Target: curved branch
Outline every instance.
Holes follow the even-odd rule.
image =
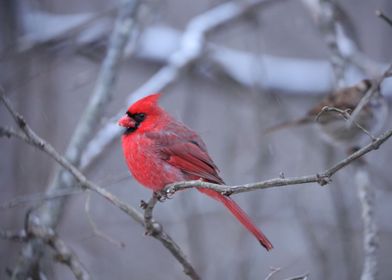
[[[143,227],[145,224],[143,214],[131,206],[127,204],[100,186],[87,179],[81,171],[72,164],[64,157],[59,154],[50,144],[36,134],[28,125],[22,116],[13,109],[3,93],[0,93],[0,99],[7,107],[11,114],[16,116],[17,123],[23,123],[23,133],[15,131],[9,128],[0,127],[0,137],[15,137],[29,144],[46,153],[72,175],[75,180],[79,183],[81,187],[96,192],[131,217]],[[192,279],[199,279],[199,277],[194,269],[181,249],[170,236],[162,230],[156,234],[151,236],[160,241],[172,254],[183,267],[184,272]]]
[[[64,241],[60,239],[58,235],[50,228],[42,225],[37,217],[30,217],[27,229],[27,234],[30,239],[35,239],[37,238],[43,241],[45,244],[53,249],[56,255],[55,256],[56,261],[60,262],[69,267],[76,279],[81,280],[90,280],[91,278],[88,272],[79,259],[75,253],[66,245]]]
[[[104,107],[110,99],[112,90],[124,50],[135,22],[135,18],[140,2],[139,0],[127,0],[122,3],[118,10],[118,14],[114,30],[110,38],[109,47],[105,58],[102,64],[94,90],[84,112],[81,117],[73,134],[65,153],[65,158],[71,163],[76,166],[80,165],[81,154],[91,137],[102,116]],[[57,224],[65,203],[65,197],[44,202],[38,209],[34,211],[42,224],[50,228],[54,228]],[[31,261],[20,261],[14,270],[13,279],[25,279],[32,270],[33,265],[36,265],[40,258],[39,250],[40,244],[32,241],[23,246],[22,251],[28,252],[32,252]],[[60,190],[64,190],[72,188],[75,183],[74,178],[63,169],[58,169],[52,181],[47,188],[46,193],[51,194]],[[45,146],[45,142],[38,143],[35,141],[41,141],[37,135],[30,135],[24,131],[26,136],[32,143]],[[23,126],[18,123],[18,125],[23,131]],[[49,150],[55,151],[50,145]],[[3,98],[4,104],[8,103]]]
[[[265,189],[275,187],[313,183],[317,183],[322,186],[328,184],[334,174],[371,151],[376,150],[386,141],[392,136],[392,128],[378,137],[367,145],[334,165],[330,168],[318,174],[298,177],[284,178],[280,177],[259,182],[233,186],[219,185],[198,180],[194,181],[188,181],[180,182],[168,185],[165,189],[167,194],[172,194],[180,190],[197,187],[211,189],[226,195],[237,194],[260,189]]]
[[[240,18],[249,13],[250,13],[263,6],[273,4],[277,2],[276,0],[254,0],[252,1],[233,1],[222,4],[204,13],[197,16],[190,20],[184,33],[183,34],[179,43],[179,48],[173,53],[169,57],[166,65],[164,66],[141,86],[129,95],[126,103],[130,104],[147,95],[155,92],[160,92],[176,81],[183,71],[192,64],[204,54],[205,42],[207,34],[222,26]],[[111,122],[103,126],[90,143],[83,155],[82,166],[87,166],[100,154],[102,150],[121,134],[121,130],[116,124]],[[124,107],[111,119],[118,119],[125,111]]]

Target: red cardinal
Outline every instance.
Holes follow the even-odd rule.
[[[119,125],[126,128],[122,137],[122,145],[126,162],[133,176],[144,186],[155,191],[160,191],[167,185],[175,182],[201,179],[207,182],[219,184],[225,184],[218,174],[218,169],[208,154],[205,144],[197,134],[180,122],[175,120],[157,104],[160,94],[152,94],[138,101],[129,107],[125,115],[118,121]],[[263,233],[255,226],[247,215],[231,198],[209,189],[198,188],[199,191],[222,203],[238,220],[247,230],[251,232],[266,249],[271,250],[273,246]]]

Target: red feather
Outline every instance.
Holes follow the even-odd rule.
[[[127,128],[122,138],[124,154],[129,168],[134,177],[143,185],[155,191],[161,190],[168,184],[181,181],[200,179],[217,184],[225,184],[218,174],[219,170],[213,162],[207,151],[205,144],[197,134],[183,124],[173,119],[161,108],[157,104],[158,95],[152,95],[138,101],[129,108],[126,115],[121,120],[119,124]],[[238,220],[246,229],[254,235],[261,244],[268,250],[273,249],[272,245],[262,232],[256,227],[247,215],[232,199],[213,190],[198,188],[199,191],[222,203]]]

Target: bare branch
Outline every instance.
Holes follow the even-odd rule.
[[[344,87],[346,83],[346,74],[348,67],[348,62],[352,62],[351,57],[355,56],[359,51],[358,42],[354,30],[348,30],[352,28],[352,24],[348,16],[340,5],[336,1],[326,0],[322,1],[314,0],[301,0],[310,11],[320,30],[320,32],[330,52],[329,58],[335,75],[335,87],[338,88]]]
[[[144,216],[136,209],[128,205],[106,190],[105,189],[90,181],[73,165],[64,157],[63,157],[48,143],[33,132],[26,122],[24,122],[25,129],[29,132],[29,136],[4,127],[0,127],[0,136],[15,137],[33,146],[46,153],[57,162],[74,177],[77,182],[84,188],[94,191],[106,199],[114,205],[130,216],[141,225],[144,226],[145,222]],[[194,269],[181,249],[168,234],[163,231],[162,226],[155,222],[162,230],[151,235],[161,242],[172,254],[183,267],[184,273],[188,275],[192,279],[199,279],[199,277]],[[0,94],[0,99],[4,102],[8,102],[4,94]],[[14,110],[10,107],[13,112],[17,114]]]
[[[27,235],[25,231],[23,230],[22,230],[18,232],[9,231],[9,230],[0,229],[0,238],[2,239],[19,242],[25,242],[27,239]]]
[[[238,19],[264,6],[276,3],[276,0],[256,0],[252,1],[232,1],[224,3],[197,16],[190,20],[187,26],[186,30],[183,34],[179,44],[179,48],[173,53],[169,57],[166,65],[162,68],[140,87],[129,94],[126,104],[132,104],[137,100],[149,94],[163,91],[167,87],[178,79],[178,78],[185,69],[194,63],[204,54],[205,44],[207,34],[218,28]],[[83,156],[83,160],[82,166],[87,166],[115,139],[120,135],[122,130],[115,123],[108,123],[100,130],[89,144]],[[125,107],[110,119],[118,119],[125,111]]]
[[[307,274],[297,275],[299,276],[290,277],[283,280],[308,280],[309,278],[309,273],[305,273]]]
[[[226,195],[236,194],[261,189],[301,184],[316,183],[323,186],[329,183],[334,174],[371,151],[378,149],[380,146],[392,136],[392,129],[385,132],[370,143],[334,165],[330,168],[317,174],[299,177],[283,178],[280,177],[260,182],[246,184],[233,186],[220,185],[199,181],[201,180],[180,182],[168,185],[165,189],[168,194],[173,194],[179,190],[197,187],[211,189],[223,194]]]
[[[368,103],[374,95],[378,94],[381,95],[380,90],[381,85],[385,79],[386,79],[392,76],[392,64],[389,65],[389,66],[380,77],[377,78],[372,81],[372,85],[371,87],[366,94],[360,101],[351,115],[348,125],[351,126],[361,111]],[[381,13],[383,12],[378,11],[377,14],[379,16],[383,19],[390,19]]]
[[[51,13],[31,7],[28,2],[22,2],[21,5],[22,12],[21,19],[21,29],[24,31],[22,36],[18,42],[18,51],[27,51],[37,46],[49,43],[65,41],[70,37],[74,36],[94,23],[101,20],[106,17],[113,15],[118,8],[117,5],[99,13],[86,13],[64,14]],[[45,25],[45,29],[41,28]]]
[[[362,109],[366,106],[373,96],[377,95],[377,94],[381,95],[380,88],[383,81],[391,76],[392,70],[392,64],[390,64],[386,71],[382,74],[379,78],[372,80],[372,85],[365,95],[362,98],[350,116],[350,118],[348,121],[348,126],[351,126],[357,118]]]
[[[347,65],[346,59],[339,48],[338,42],[336,14],[336,4],[331,1],[325,0],[327,1],[319,1],[320,9],[320,29],[324,35],[324,39],[330,51],[330,59],[332,66],[334,70],[337,87],[340,88],[345,86],[345,83],[344,79]]]
[[[158,201],[158,198],[156,193],[154,192],[151,198],[147,204],[143,201],[141,202],[141,206],[144,210],[144,222],[146,230],[146,234],[149,235],[153,235],[158,233],[162,230],[159,225],[154,222],[152,213],[155,206]]]
[[[51,157],[57,162],[65,169],[71,173],[80,185],[84,188],[90,189],[94,191],[104,197],[108,200],[113,204],[118,207],[137,221],[142,225],[144,225],[143,220],[143,215],[133,208],[129,206],[107,191],[106,190],[91,182],[73,165],[67,160],[63,157],[48,143],[42,139],[37,135],[30,138],[23,134],[8,128],[0,127],[0,136],[14,137],[19,139],[41,150],[47,154]],[[26,124],[27,129],[31,130],[29,126]]]
[[[75,189],[63,190],[59,191],[48,194],[42,193],[38,193],[27,195],[20,196],[13,199],[9,201],[2,203],[0,203],[0,210],[2,210],[14,208],[32,202],[37,201],[41,202],[54,199],[61,197],[73,195],[82,193],[83,191],[79,188],[73,188]],[[2,130],[1,126],[0,129],[0,136],[2,136]],[[3,135],[9,137],[13,136],[9,134],[7,135]]]
[[[112,238],[106,234],[99,230],[91,216],[90,209],[91,193],[88,189],[86,192],[87,192],[85,204],[85,212],[89,223],[93,231],[93,234],[106,241],[113,244],[118,247],[120,248],[124,248],[125,246],[125,244]]]
[[[68,247],[57,235],[53,230],[40,224],[40,223],[37,217],[30,216],[27,229],[27,234],[29,238],[37,238],[41,240],[55,251],[56,255],[55,256],[56,261],[60,262],[69,267],[73,273],[76,279],[81,280],[90,280],[90,275],[79,260],[76,254],[73,253]]]
[[[318,23],[331,52],[330,60],[334,68],[335,77],[338,79],[349,78],[348,74],[352,74],[356,71],[359,70],[367,76],[376,76],[382,73],[383,66],[381,67],[361,51],[358,38],[357,38],[353,22],[338,1],[324,0],[326,1],[312,0],[301,0],[311,12],[314,19]],[[364,75],[360,75],[356,72],[357,79],[362,79]],[[342,85],[340,84],[338,80],[338,86]],[[354,70],[352,66],[356,66]]]
[[[275,275],[277,272],[281,271],[281,268],[279,267],[275,267],[277,268],[270,268],[271,271],[264,280],[270,280],[274,274]]]
[[[377,265],[378,236],[378,231],[375,214],[375,190],[370,181],[369,174],[363,165],[357,165],[355,172],[355,180],[358,190],[358,194],[362,210],[362,218],[364,226],[363,240],[364,248],[364,263],[361,278],[361,280],[373,280],[377,279],[378,270]]]
[[[126,44],[129,38],[131,31],[135,24],[134,19],[137,12],[140,1],[134,0],[127,0],[119,7],[119,13],[113,33],[110,39],[109,46],[106,56],[102,64],[95,87],[94,91],[82,116],[72,136],[64,156],[73,164],[79,166],[82,152],[90,139],[94,129],[98,124],[102,116],[104,108],[110,100],[112,93],[112,89],[118,72],[119,66],[124,50]],[[41,218],[45,216],[48,225],[52,226],[57,222],[58,216],[62,209],[64,200],[57,200],[44,205],[39,210]],[[59,170],[48,188],[47,193],[61,189],[67,189],[73,186],[75,182],[70,175],[63,170]]]
[[[105,58],[102,64],[96,85],[84,112],[72,136],[65,153],[65,158],[75,166],[79,166],[82,152],[89,141],[95,127],[98,125],[102,115],[104,107],[110,99],[113,87],[125,46],[129,38],[131,31],[135,24],[134,19],[141,1],[135,0],[125,0],[118,10],[118,15],[114,30],[111,36],[108,50]],[[65,197],[54,200],[49,200],[42,204],[35,212],[42,224],[50,228],[54,228],[63,209],[65,201]],[[58,170],[47,190],[47,194],[61,190],[72,188],[76,182],[72,176],[63,169]],[[18,271],[19,276],[14,274],[14,278],[21,279],[27,278],[27,275],[31,269],[28,266],[40,258],[38,251],[40,244],[32,242],[22,248],[22,250],[33,252],[32,262],[19,262],[25,267],[17,268],[13,271]],[[28,141],[35,144],[38,140],[42,141],[41,146],[47,145],[52,153],[56,151],[36,135],[28,135],[29,131],[25,131],[23,124],[19,119],[16,119],[19,127],[23,130]],[[6,105],[6,102],[3,95],[2,99]],[[81,172],[75,168],[79,173]]]
[[[350,118],[350,114],[351,110],[350,109],[344,110],[339,109],[339,108],[327,106],[324,106],[320,112],[317,115],[315,119],[317,121],[318,121],[322,114],[326,113],[327,112],[335,112],[342,116],[344,119],[344,120],[348,121]],[[373,141],[377,140],[376,139],[370,132],[357,122],[355,121],[353,121],[354,125],[367,135],[368,135],[371,140]]]
[[[392,19],[384,14],[382,11],[378,10],[376,10],[376,15],[382,19],[388,24],[392,27]]]

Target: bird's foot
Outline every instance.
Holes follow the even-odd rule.
[[[140,206],[139,204],[140,208],[142,208],[144,210],[147,208],[148,204],[148,203],[143,200],[140,201]]]
[[[164,191],[167,198],[170,199],[172,198],[176,191],[174,188],[168,188]]]
[[[163,202],[168,199],[171,199],[172,197],[171,193],[166,191],[167,190],[161,190],[163,191],[155,192],[154,193],[154,194],[159,202]]]

